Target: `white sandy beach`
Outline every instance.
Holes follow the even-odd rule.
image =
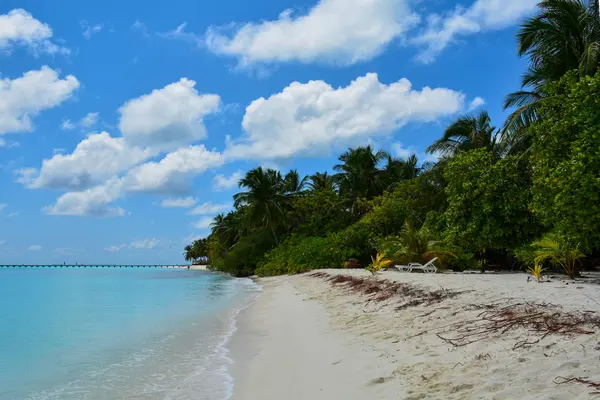
[[[422,305],[395,310],[403,301],[397,297],[381,302],[369,301],[367,296],[349,292],[344,286],[332,286],[322,278],[315,278],[308,275],[262,279],[265,290],[256,303],[238,317],[238,330],[229,345],[234,362],[233,373],[235,385],[232,400],[403,399],[591,399],[594,389],[577,382],[558,384],[562,378],[585,378],[600,382],[600,339],[597,326],[587,329],[595,334],[549,335],[535,344],[519,346],[522,341],[533,343],[542,336],[522,327],[487,335],[474,343],[457,347],[441,339],[459,337],[451,324],[477,319],[485,305],[510,306],[520,303],[552,304],[560,307],[560,312],[587,310],[598,313],[600,309],[600,284],[555,280],[542,284],[528,282],[525,274],[493,275],[438,274],[434,275],[385,272],[377,278],[413,284],[429,290],[467,291],[434,305]],[[353,270],[328,270],[327,273],[369,277],[368,272]]]

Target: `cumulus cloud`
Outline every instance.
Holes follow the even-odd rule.
[[[137,240],[132,242],[129,247],[133,249],[152,249],[156,247],[160,243],[160,239],[153,238],[151,239]]]
[[[119,217],[125,215],[125,210],[119,207],[108,206],[122,194],[123,182],[119,179],[111,179],[104,183],[86,190],[73,192],[68,192],[59,197],[54,205],[44,207],[43,212],[48,215],[69,216],[113,217]]]
[[[231,189],[237,187],[240,180],[243,176],[243,173],[240,169],[228,177],[222,174],[216,175],[213,179],[213,189],[216,191],[221,191]]]
[[[15,9],[5,14],[0,14],[0,50],[9,51],[16,46],[25,46],[35,54],[42,53],[56,54],[54,53],[69,54],[69,50],[55,44],[50,40],[53,36],[53,32],[49,25],[40,21],[35,18],[28,12],[22,9]]]
[[[91,134],[85,139],[80,142],[71,154],[56,154],[51,158],[43,161],[41,168],[38,173],[35,169],[24,169],[18,171],[19,177],[18,181],[26,185],[30,188],[41,188],[46,187],[73,190],[81,190],[103,181],[155,155],[151,150],[127,147],[123,138],[113,138],[106,131],[98,134]]]
[[[32,117],[43,111],[57,106],[72,96],[81,84],[74,76],[70,75],[60,80],[58,73],[47,66],[43,66],[40,70],[26,72],[23,76],[13,80],[6,78],[0,80],[0,123],[0,134],[33,130]]]
[[[212,223],[214,219],[213,217],[205,217],[193,224],[193,227],[197,229],[204,229],[209,228]]]
[[[383,51],[389,43],[398,38],[417,23],[419,19],[409,8],[407,0],[321,0],[306,13],[297,15],[291,10],[284,10],[276,20],[237,25],[232,33],[225,28],[210,27],[206,33],[206,46],[215,53],[237,57],[241,66],[251,65],[257,63],[284,62],[296,61],[306,63],[320,62],[346,65],[369,60]]]
[[[205,202],[204,204],[200,205],[189,212],[189,215],[208,215],[212,214],[213,215],[221,212],[226,211],[232,207],[232,205],[227,203],[221,204],[214,204],[211,202]]]
[[[43,250],[41,249],[43,248],[39,245],[32,245],[28,247],[28,251],[35,251],[35,252]]]
[[[130,170],[124,179],[129,191],[136,192],[161,192],[182,193],[188,191],[188,183],[191,176],[200,174],[211,168],[217,167],[223,164],[224,159],[221,153],[209,151],[202,145],[179,148],[175,151],[168,154],[161,160],[157,162],[148,162],[138,166]]]
[[[223,157],[220,153],[208,151],[203,145],[184,147],[166,155],[163,159],[157,162],[150,161],[128,170],[124,176],[120,177],[115,176],[98,185],[82,190],[68,192],[59,197],[54,205],[45,207],[42,212],[52,215],[102,217],[119,217],[125,215],[125,210],[110,204],[126,194],[134,192],[143,192],[182,193],[187,191],[191,177],[223,163]],[[21,183],[29,184],[33,188],[40,179],[35,176],[36,170],[26,169],[18,171]],[[96,170],[98,176],[105,174],[106,170]],[[74,181],[74,186],[80,185],[79,181]],[[50,174],[48,179],[55,179]],[[68,178],[73,179],[72,173]]]
[[[212,94],[199,94],[195,88],[196,82],[183,78],[179,81],[168,85],[161,89],[154,90],[150,93],[128,101],[119,109],[120,115],[119,127],[124,137],[129,143],[140,146],[172,146],[190,143],[196,140],[202,139],[207,135],[203,119],[209,115],[219,111],[221,103],[220,96]]]
[[[191,197],[172,198],[168,198],[161,201],[160,205],[165,208],[188,208],[193,207],[196,203],[196,199],[190,196]]]
[[[224,154],[230,159],[245,158],[268,159],[286,158],[299,154],[306,154],[327,150],[336,145],[340,146],[373,136],[389,134],[410,122],[431,122],[443,117],[452,115],[464,109],[464,94],[445,88],[425,88],[415,91],[407,78],[388,84],[381,83],[376,73],[369,73],[346,86],[335,89],[324,81],[311,81],[307,83],[293,82],[280,93],[253,101],[247,108],[242,124],[246,134],[237,140],[229,140]]]
[[[481,97],[475,97],[471,102],[468,108],[468,112],[474,111],[475,110],[486,104],[485,100]]]
[[[514,24],[519,20],[535,11],[539,0],[476,0],[469,8],[458,6],[452,11],[443,15],[433,14],[428,16],[426,29],[413,39],[414,43],[423,48],[417,59],[426,63],[432,62],[446,47],[455,42],[459,37],[489,31],[501,29]]]

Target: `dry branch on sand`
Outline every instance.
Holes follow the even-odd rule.
[[[515,342],[514,349],[530,346],[538,343],[549,335],[555,335],[570,336],[595,333],[594,328],[600,328],[600,318],[591,312],[583,311],[565,312],[555,305],[547,304],[514,303],[502,307],[495,305],[481,306],[486,309],[473,319],[461,321],[448,326],[443,331],[436,333],[439,338],[456,347],[461,347],[490,337],[494,335],[501,335],[516,329],[524,329],[527,333],[527,339]]]
[[[400,310],[423,305],[427,306],[439,303],[446,299],[453,298],[465,292],[463,291],[455,291],[442,289],[433,291],[409,284],[384,280],[343,275],[337,275],[333,276],[323,272],[316,272],[308,275],[312,277],[325,279],[333,286],[342,286],[355,293],[369,296],[370,300],[381,301],[385,301],[395,297],[401,298],[402,302],[396,306],[396,310]]]
[[[586,378],[574,378],[576,377],[570,378],[558,377],[554,379],[554,383],[555,383],[559,385],[574,382],[581,383],[586,385],[592,388],[596,391],[590,393],[590,395],[600,395],[600,382],[595,382],[590,380]]]

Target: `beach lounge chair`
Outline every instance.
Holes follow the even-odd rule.
[[[400,272],[406,271],[407,272],[411,272],[414,270],[420,270],[426,273],[436,273],[438,269],[435,267],[434,263],[437,259],[437,256],[424,265],[418,263],[410,263],[406,266],[400,265],[396,265],[395,268]]]

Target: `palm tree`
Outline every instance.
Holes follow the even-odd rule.
[[[560,266],[571,279],[579,276],[579,272],[577,262],[585,255],[578,249],[578,245],[557,234],[550,233],[546,235],[541,239],[533,243],[531,246],[533,250],[534,264],[540,264],[547,261],[554,265]]]
[[[225,215],[220,213],[216,216],[211,224],[212,233],[217,236],[220,242],[226,246],[226,248],[231,248],[243,234],[243,212],[240,210],[236,210]]]
[[[407,159],[399,158],[393,158],[390,154],[386,154],[386,164],[384,169],[380,172],[380,176],[379,178],[386,190],[391,190],[401,182],[407,180],[413,179],[420,175],[422,168],[418,166],[418,157],[414,154],[410,155]]]
[[[284,179],[286,188],[285,189],[288,194],[295,196],[302,194],[307,184],[308,177],[304,176],[301,180],[299,174],[297,170],[291,170],[285,175]]]
[[[436,257],[441,264],[446,257],[452,257],[456,258],[456,255],[449,251],[445,250],[440,242],[436,240],[434,234],[426,227],[416,230],[412,224],[407,221],[398,237],[392,237],[385,240],[379,246],[381,251],[388,255],[393,257],[399,261],[407,263],[414,262],[426,263]]]
[[[195,261],[195,257],[194,250],[191,244],[184,247],[184,254],[185,260],[189,262],[191,261]]]
[[[334,190],[334,181],[333,177],[326,172],[322,173],[317,173],[311,176],[310,177],[310,181],[308,184],[312,191],[330,191]]]
[[[259,167],[249,171],[240,181],[238,187],[247,189],[247,191],[233,195],[235,208],[246,207],[245,211],[249,224],[256,227],[265,227],[270,228],[276,243],[278,243],[276,229],[284,223],[286,214],[285,211],[289,202],[289,198],[287,194],[288,185],[282,177],[280,172],[272,169],[265,169]]]
[[[558,80],[568,71],[575,70],[582,76],[596,74],[600,60],[600,17],[598,0],[546,0],[539,2],[539,13],[525,21],[521,26],[517,36],[519,57],[527,56],[531,64],[522,79],[522,89],[508,95],[505,102],[505,108],[517,107],[505,124],[503,131],[504,139],[517,151],[528,147],[527,127],[538,118],[537,111],[541,102],[547,97],[544,88],[547,83]]]
[[[486,148],[494,152],[498,152],[498,147],[496,143],[495,127],[491,126],[491,119],[487,111],[481,111],[476,117],[467,115],[459,118],[451,124],[445,131],[443,137],[439,139],[425,150],[430,154],[438,153],[443,157],[452,157],[461,152],[475,149]]]
[[[374,152],[371,146],[367,146],[354,149],[349,149],[339,157],[340,164],[334,166],[334,169],[337,173],[334,178],[342,196],[354,199],[364,198],[369,199],[381,194],[382,188],[379,180],[380,170],[377,168],[380,162],[388,158],[388,154],[383,151]]]

